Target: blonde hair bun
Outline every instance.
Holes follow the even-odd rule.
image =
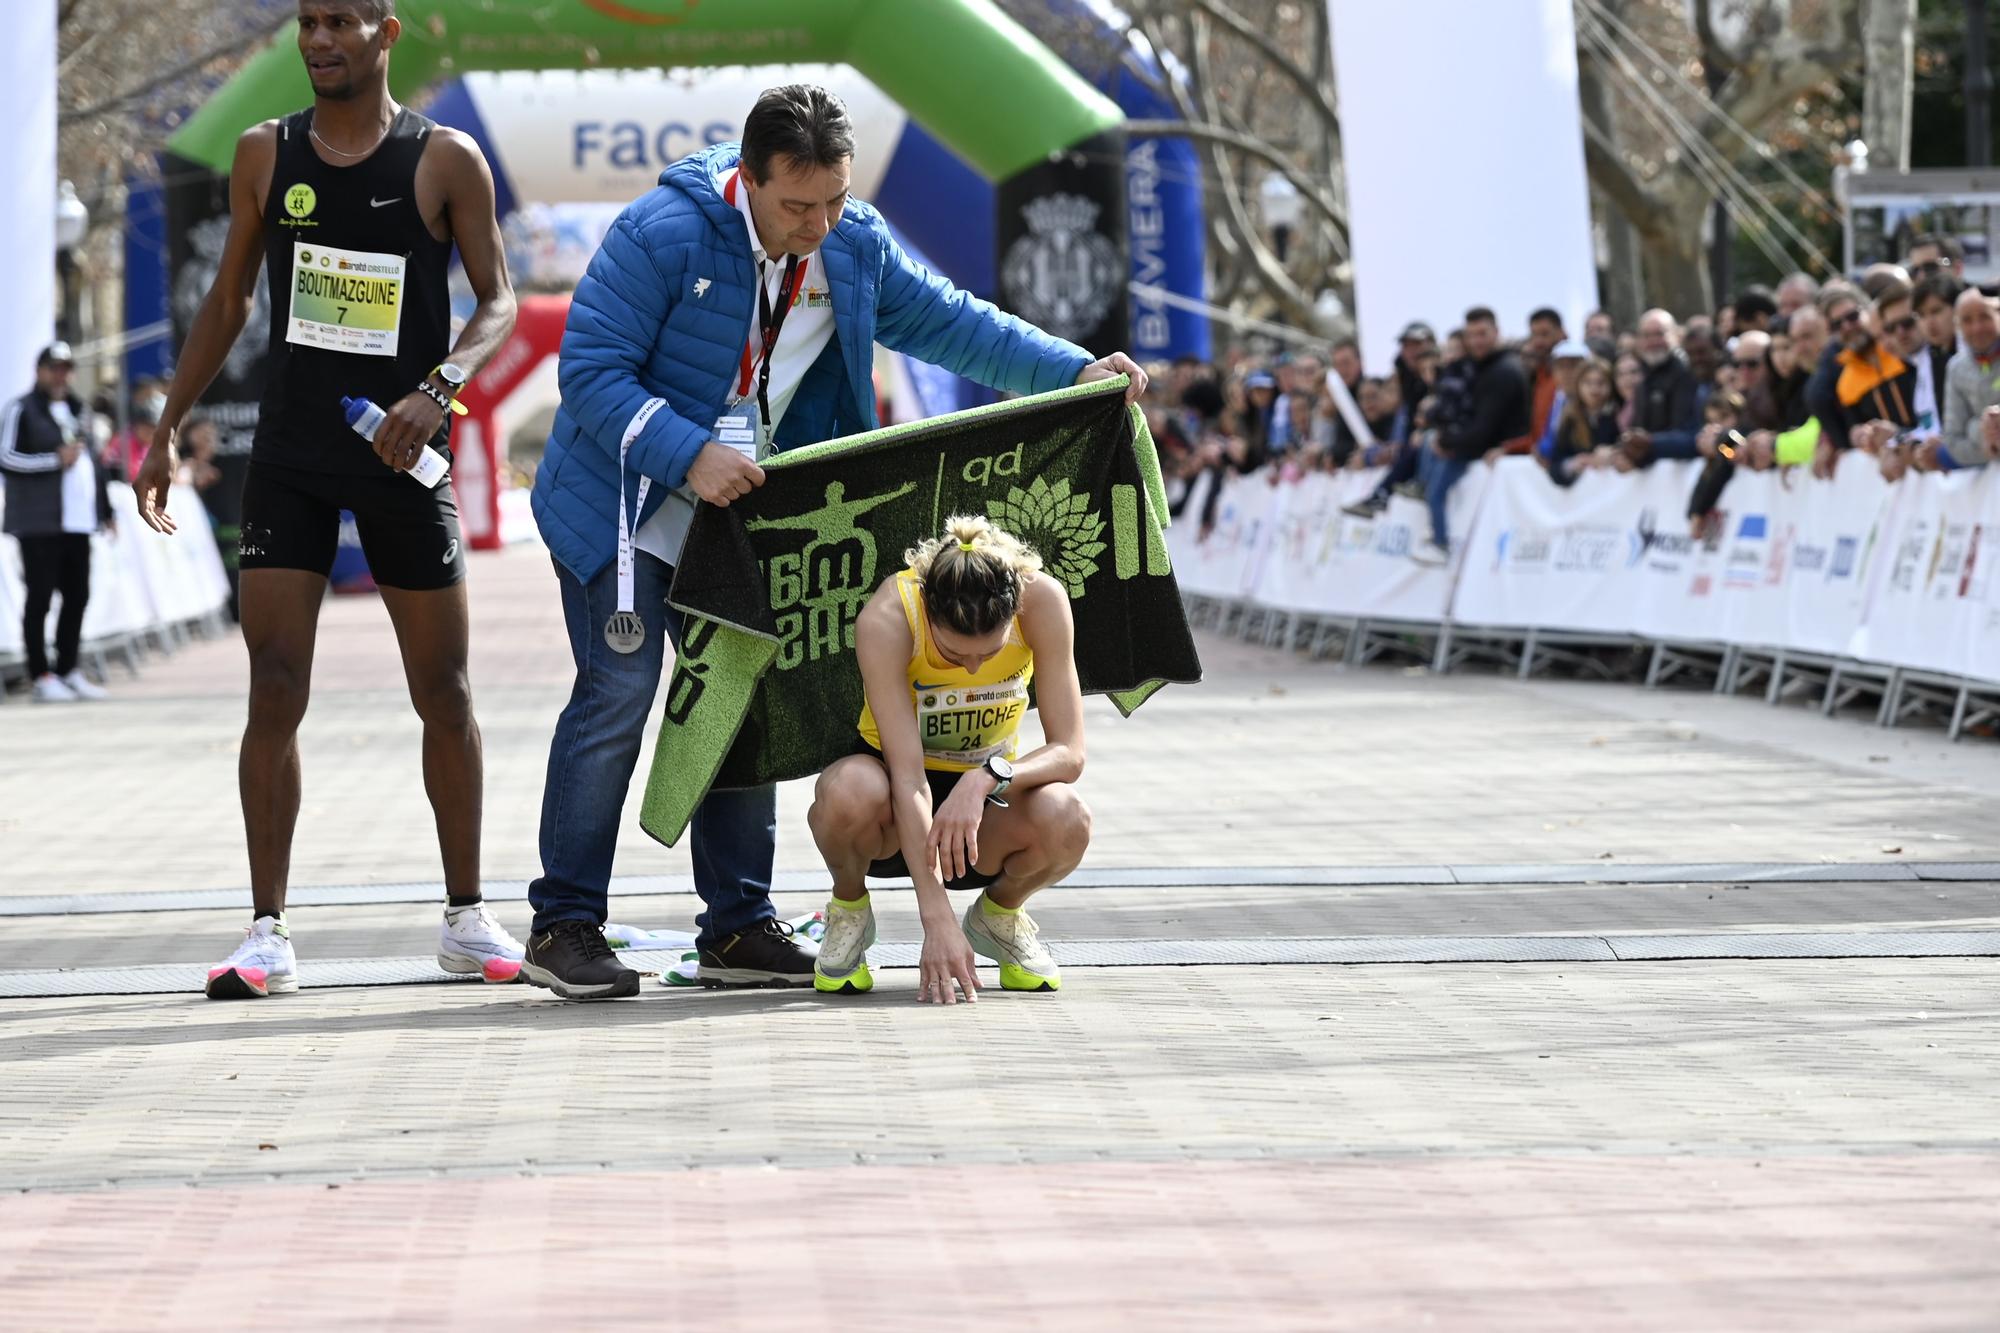
[[[932,619],[960,633],[980,636],[1010,621],[1018,610],[1021,578],[1042,569],[1041,559],[1032,548],[982,515],[953,515],[945,522],[943,534],[925,539],[905,552],[904,558],[925,594],[926,607]]]

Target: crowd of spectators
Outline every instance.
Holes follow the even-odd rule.
[[[1704,536],[1734,470],[1803,467],[1828,478],[1843,453],[1866,453],[1886,478],[1984,465],[2000,456],[2000,312],[1992,292],[1964,282],[1962,246],[1950,236],[1919,236],[1900,264],[1875,264],[1853,281],[1792,274],[1774,288],[1750,286],[1716,311],[1679,318],[1665,309],[1648,309],[1629,330],[1598,310],[1575,335],[1553,308],[1529,312],[1526,338],[1507,343],[1492,309],[1474,306],[1443,338],[1421,321],[1403,328],[1394,364],[1371,376],[1353,339],[1335,342],[1325,360],[1312,351],[1266,359],[1239,349],[1213,367],[1188,358],[1156,373],[1146,407],[1166,469],[1180,479],[1270,468],[1279,480],[1337,469],[1388,468],[1375,492],[1347,508],[1357,518],[1378,515],[1398,492],[1427,504],[1431,533],[1411,553],[1420,563],[1448,562],[1447,497],[1471,465],[1511,454],[1533,456],[1560,487],[1592,469],[1630,471],[1675,458],[1704,462],[1687,507],[1692,532]]]

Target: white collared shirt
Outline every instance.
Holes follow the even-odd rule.
[[[51,414],[61,429],[65,439],[82,441],[86,446],[76,461],[63,471],[61,483],[62,529],[64,533],[89,535],[97,530],[99,518],[96,485],[96,461],[89,447],[84,423],[78,421],[67,401],[56,399],[50,403]]]
[[[800,260],[799,294],[784,321],[772,354],[767,395],[771,417],[767,429],[760,430],[759,458],[769,452],[769,443],[803,380],[836,332],[829,282],[818,250]],[[685,485],[670,494],[634,537],[636,547],[670,564],[677,561],[698,498]],[[734,204],[748,232],[754,262],[765,287],[765,299],[774,308],[782,296],[786,264],[782,258],[772,263],[761,241],[750,209],[749,192],[740,185],[740,169],[730,171],[724,182],[724,196]],[[747,416],[753,428],[758,425],[757,362],[762,342],[754,302],[746,348],[751,371],[745,396],[738,400],[743,383],[741,359],[733,375],[730,412]]]

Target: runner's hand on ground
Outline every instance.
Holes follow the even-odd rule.
[[[975,959],[960,924],[947,914],[936,922],[926,921],[920,960],[920,981],[917,997],[919,1002],[955,1004],[961,989],[967,1002],[976,1002],[979,985]]]
[[[142,463],[134,484],[139,510],[142,518],[153,530],[170,535],[176,531],[176,523],[165,510],[171,485],[178,463],[177,430],[163,427],[157,431],[155,441]]]
[[[385,464],[398,471],[406,471],[415,465],[424,447],[442,427],[446,413],[430,396],[420,391],[412,391],[388,410],[374,437],[374,450]]]
[[[687,474],[686,483],[703,500],[718,507],[724,507],[764,482],[764,470],[735,448],[711,440],[704,444]]]

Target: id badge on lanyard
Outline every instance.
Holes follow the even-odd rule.
[[[715,439],[743,451],[754,462],[768,449],[772,433],[768,392],[772,358],[782,328],[804,282],[805,266],[797,255],[788,255],[775,311],[771,308],[761,263],[757,282],[758,326],[757,355],[746,345],[741,362],[732,412],[717,420]],[[745,410],[754,404],[756,418],[753,423]],[[752,395],[753,362],[755,390]]]

